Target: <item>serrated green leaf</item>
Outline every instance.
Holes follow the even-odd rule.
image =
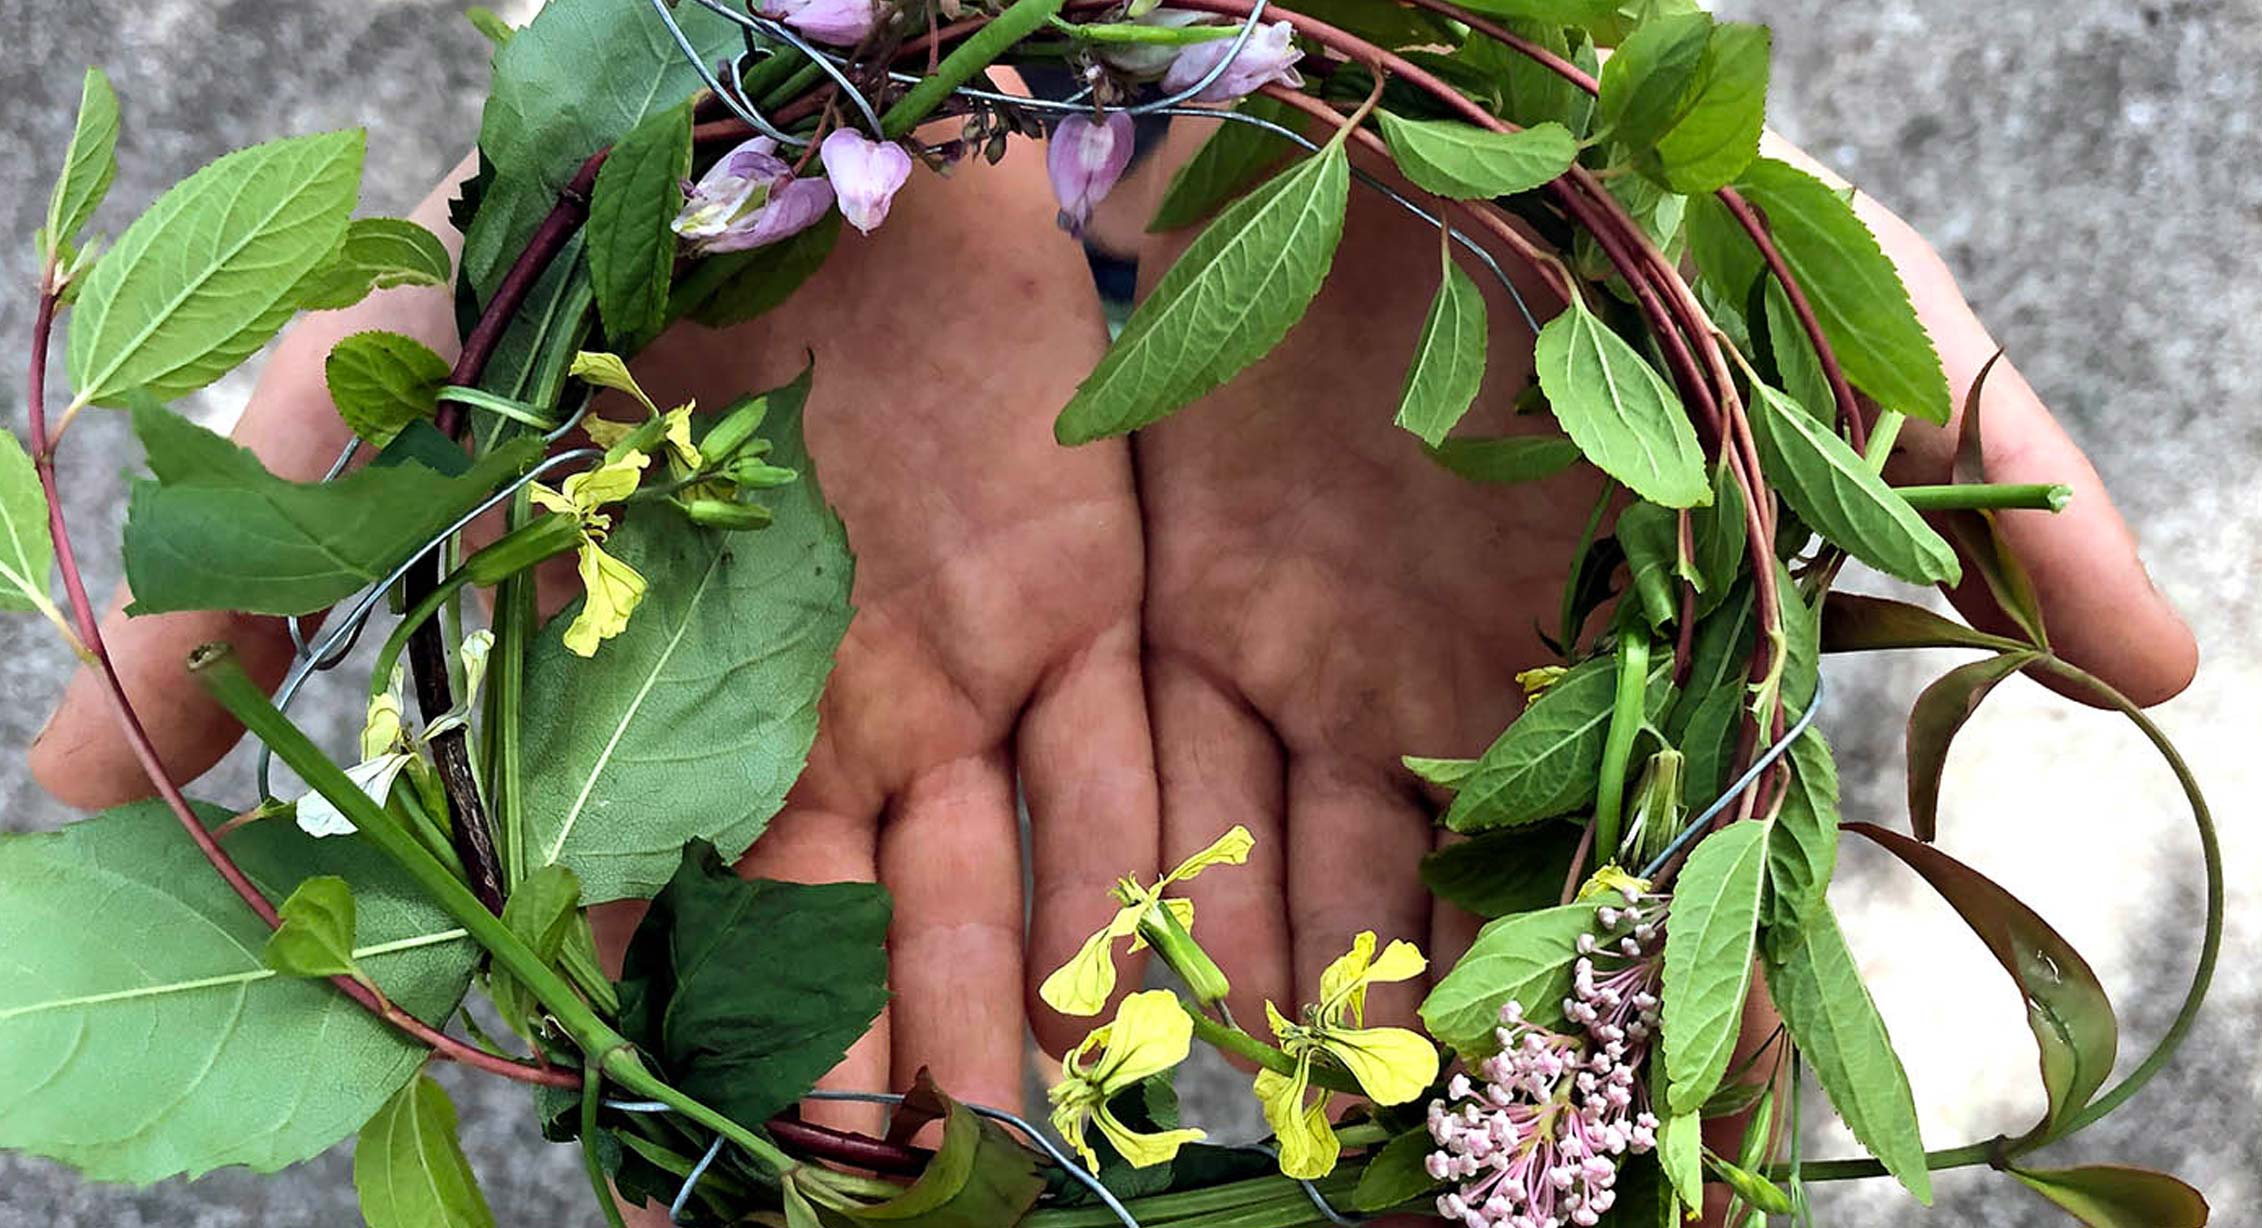
[[[449,284],[453,266],[447,249],[439,238],[417,223],[396,218],[363,218],[350,221],[340,248],[303,278],[292,297],[303,310],[339,310],[356,304],[374,290],[408,286]]]
[[[1807,337],[1781,284],[1770,276],[1764,292],[1764,306],[1769,344],[1782,385],[1797,405],[1828,426],[1837,421],[1835,394],[1822,368],[1816,351]]]
[[[800,470],[802,480],[766,494],[775,521],[757,533],[732,533],[688,527],[663,508],[639,508],[622,516],[605,549],[646,576],[648,593],[626,629],[593,658],[573,656],[560,643],[575,608],[560,613],[535,641],[528,664],[525,742],[548,750],[528,767],[524,793],[533,865],[561,861],[579,875],[588,904],[650,895],[669,879],[685,841],[704,837],[734,858],[754,842],[800,773],[816,732],[817,703],[849,619],[853,564],[840,521],[825,504],[803,441],[801,412],[808,388],[807,376],[769,394],[765,433],[773,442],[772,463]]]
[[[1628,35],[1603,66],[1599,83],[1600,119],[1618,143],[1637,148],[1652,145],[1673,123],[1682,99],[1698,76],[1713,27],[1712,17],[1701,12],[1662,16],[1644,22]]]
[[[1614,531],[1626,556],[1630,586],[1653,630],[1674,620],[1678,614],[1678,580],[1683,573],[1678,538],[1678,512],[1645,502],[1632,504],[1621,512]]]
[[[1578,25],[1611,19],[1615,14],[1619,0],[1479,0],[1466,6],[1470,11],[1486,15],[1534,20],[1566,25]]]
[[[366,1228],[493,1228],[494,1218],[460,1145],[455,1108],[440,1084],[421,1074],[401,1089],[362,1129],[355,1149],[353,1178]]]
[[[134,482],[125,530],[124,555],[135,615],[189,609],[223,609],[272,614],[302,614],[319,610],[380,579],[512,474],[522,471],[540,454],[539,440],[524,440],[490,453],[457,477],[443,474],[414,459],[368,465],[331,483],[294,483],[271,475],[249,451],[145,399],[132,409],[134,430],[146,449],[155,479]],[[394,450],[411,441],[404,433]]]
[[[73,134],[65,153],[62,171],[52,190],[42,238],[48,255],[60,261],[75,245],[80,231],[98,208],[115,179],[117,164],[115,153],[120,124],[117,94],[101,69],[89,67],[82,82],[82,92]]]
[[[2109,998],[2085,959],[2041,917],[1993,881],[1930,845],[1870,824],[1852,824],[1848,827],[1878,844],[1918,872],[1968,924],[2010,976],[2026,1004],[2029,1026],[2037,1042],[2048,1108],[2036,1132],[2053,1130],[2083,1108],[2111,1074],[2117,1055],[2118,1023]]]
[[[1191,158],[1174,173],[1146,230],[1150,233],[1163,233],[1195,224],[1256,182],[1266,172],[1297,149],[1281,136],[1255,124],[1228,120],[1221,123]],[[1234,110],[1296,130],[1302,121],[1301,114],[1285,103],[1257,94],[1244,99]]]
[[[1495,83],[1500,96],[1502,117],[1524,127],[1551,121],[1563,124],[1577,136],[1584,136],[1583,121],[1591,112],[1592,102],[1565,78],[1514,49],[1483,34],[1471,32],[1456,53],[1456,57]],[[1509,31],[1562,58],[1569,59],[1572,47],[1563,23],[1509,18],[1505,23]]]
[[[2091,1228],[2202,1228],[2210,1221],[2210,1209],[2204,1196],[2190,1185],[2168,1174],[2117,1165],[2086,1165],[2068,1169],[2046,1170],[2010,1168],[2014,1177]]]
[[[694,840],[630,941],[621,978],[623,1032],[657,1060],[675,1087],[738,1121],[763,1122],[800,1098],[869,1026],[887,1000],[885,940],[891,911],[886,890],[869,883],[795,884],[740,878],[709,843]]]
[[[376,447],[385,447],[410,423],[432,417],[438,405],[437,394],[450,378],[453,365],[421,342],[401,334],[374,330],[349,335],[334,346],[325,362],[325,381],[339,415],[359,438]]]
[[[1541,1026],[1561,1019],[1561,1002],[1569,992],[1577,938],[1594,927],[1596,902],[1582,902],[1502,918],[1486,925],[1455,967],[1436,983],[1419,1009],[1426,1030],[1468,1059],[1497,1051],[1494,1035],[1502,1006],[1512,1000],[1523,1006],[1526,1018]]]
[[[1829,541],[1880,570],[1914,584],[1956,583],[1962,572],[1954,550],[1837,433],[1784,394],[1763,384],[1755,384],[1752,424],[1763,468],[1794,512]]]
[[[1684,223],[1689,250],[1703,278],[1725,301],[1744,311],[1753,286],[1765,271],[1765,263],[1748,235],[1721,201],[1709,194],[1690,197]]]
[[[1733,1052],[1749,982],[1768,859],[1769,823],[1736,822],[1700,840],[1675,881],[1664,957],[1661,1029],[1669,1108],[1673,1114],[1696,1114],[1721,1082]]]
[[[1367,1214],[1386,1211],[1414,1201],[1441,1185],[1425,1168],[1427,1156],[1437,1149],[1426,1129],[1417,1129],[1392,1139],[1373,1155],[1361,1172],[1350,1201],[1353,1210]]]
[[[49,585],[55,554],[49,523],[49,508],[34,465],[13,432],[0,427],[0,610],[39,611],[55,616]]]
[[[0,838],[0,947],[9,951],[10,975],[0,982],[0,1146],[59,1159],[93,1179],[140,1184],[237,1164],[268,1173],[309,1158],[356,1131],[419,1068],[428,1052],[327,985],[278,975],[260,962],[268,931],[208,866],[164,805],[146,801],[118,808],[52,833]],[[356,960],[396,1004],[432,1024],[447,1018],[464,992],[477,951],[402,873],[358,839],[314,840],[283,820],[245,826],[227,839],[232,858],[273,898],[311,875],[335,875],[355,883],[359,898]],[[225,811],[203,808],[207,823],[226,819]]]
[[[1718,608],[1728,597],[1742,571],[1749,540],[1745,503],[1741,488],[1724,462],[1715,466],[1712,502],[1692,512],[1693,566],[1701,580],[1696,611],[1699,618]]]
[[[837,211],[831,211],[804,230],[780,242],[747,251],[707,256],[674,285],[667,312],[671,318],[687,318],[711,328],[724,328],[753,320],[780,306],[818,271],[832,252],[843,224]]]
[[[630,353],[659,332],[665,321],[677,243],[670,224],[684,206],[683,184],[691,172],[691,107],[687,101],[647,117],[615,145],[596,178],[590,202],[588,259],[599,312],[608,342],[615,349]]]
[[[1795,934],[1822,905],[1836,866],[1839,829],[1838,780],[1831,752],[1819,729],[1808,729],[1788,750],[1789,788],[1768,839],[1768,887],[1762,920],[1771,951],[1786,952]]]
[[[1638,160],[1645,172],[1674,191],[1687,194],[1710,193],[1736,179],[1758,155],[1769,77],[1770,32],[1763,26],[1724,21],[1713,25],[1694,74],[1683,92],[1668,125],[1655,137],[1648,155]]]
[[[1568,470],[1581,456],[1576,444],[1562,436],[1512,436],[1508,437],[1448,439],[1428,450],[1431,459],[1450,471],[1474,481],[1497,484],[1513,484],[1545,479]]]
[[[1457,200],[1487,199],[1531,191],[1563,175],[1577,159],[1578,143],[1566,127],[1550,121],[1512,132],[1494,132],[1459,120],[1411,120],[1381,110],[1376,114],[1398,167],[1420,188]]]
[[[1075,444],[1130,431],[1162,418],[1219,385],[1271,350],[1299,319],[1324,280],[1342,230],[1349,184],[1348,155],[1336,144],[1256,188],[1222,212],[1164,276],[1056,420],[1055,435],[1062,443]]]
[[[1674,1195],[1684,1207],[1701,1208],[1704,1204],[1702,1119],[1694,1113],[1666,1115],[1656,1133],[1656,1148],[1663,1171]]]
[[[1468,759],[1434,758],[1408,755],[1401,757],[1401,763],[1413,774],[1425,781],[1445,788],[1457,788],[1480,764],[1480,760]]]
[[[1912,707],[1907,725],[1907,796],[1912,829],[1922,841],[1936,840],[1942,775],[1953,740],[1995,687],[2038,658],[2033,652],[2011,651],[1959,666],[1928,685]]]
[[[1931,1202],[1931,1187],[1915,1109],[1905,1072],[1829,907],[1818,909],[1786,951],[1766,962],[1768,989],[1790,1032],[1837,1111],[1852,1132],[1920,1202]]]
[[[1710,500],[1710,485],[1702,450],[1673,388],[1628,344],[1578,301],[1542,328],[1535,349],[1537,375],[1557,419],[1588,460],[1650,502],[1677,508],[1702,504]]]
[[[1734,184],[1738,191],[1764,211],[1772,239],[1815,311],[1823,332],[1852,383],[1886,408],[1938,424],[1947,423],[1953,403],[1937,350],[1918,317],[1891,261],[1845,199],[1815,177],[1777,160],[1762,158],[1752,163]]]
[[[1463,781],[1443,820],[1453,831],[1468,832],[1525,824],[1567,813],[1592,801],[1613,705],[1617,665],[1614,657],[1602,657],[1578,665],[1542,694],[1485,752],[1478,768]],[[1671,661],[1666,657],[1653,667],[1647,698],[1650,713],[1661,712],[1671,696]]]
[[[1547,824],[1539,827],[1488,832],[1444,845],[1422,858],[1420,870],[1424,885],[1440,899],[1487,919],[1550,907],[1558,902],[1583,830],[1571,824]]]
[[[347,881],[334,876],[318,876],[302,881],[278,909],[280,923],[262,950],[262,964],[286,976],[320,978],[354,974],[356,968],[352,953],[355,939],[356,906]]]
[[[142,389],[163,400],[200,389],[235,367],[273,337],[298,307],[298,282],[339,247],[358,194],[364,137],[356,130],[273,141],[221,157],[169,190],[135,221],[88,275],[69,321],[68,369],[79,402],[120,406],[129,390]]]
[[[1443,280],[1425,318],[1401,394],[1395,422],[1436,449],[1471,406],[1483,383],[1487,336],[1486,307],[1479,287],[1447,256],[1443,261]]]

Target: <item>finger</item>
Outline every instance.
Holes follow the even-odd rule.
[[[1048,678],[1023,715],[1015,749],[1030,819],[1034,884],[1026,982],[1028,1010],[1040,1047],[1057,1056],[1079,1042],[1096,1021],[1065,1017],[1044,1004],[1035,992],[1044,979],[1068,960],[1091,933],[1106,925],[1118,907],[1108,889],[1119,876],[1155,876],[1160,858],[1160,821],[1152,743],[1139,664],[1139,631],[1133,622],[1110,630]],[[1143,960],[1123,961],[1117,997],[1138,987]]]
[[[240,736],[240,728],[197,687],[183,685],[183,663],[192,648],[211,641],[228,641],[255,680],[272,689],[292,659],[284,622],[278,619],[211,610],[128,619],[121,612],[129,596],[121,591],[103,620],[103,635],[127,695],[141,715],[162,762],[176,779],[191,779],[210,767]],[[277,475],[311,481],[325,471],[349,436],[328,395],[322,367],[333,344],[351,333],[380,328],[412,335],[445,355],[456,352],[452,296],[445,287],[405,287],[376,293],[349,310],[310,314],[287,332],[263,371],[233,435]],[[34,777],[48,791],[68,804],[92,810],[152,794],[153,790],[117,729],[101,678],[83,667],[71,680],[50,722],[35,741],[29,758]],[[448,201],[472,166],[467,160],[410,215],[454,248],[461,242],[447,223]]]
[[[1324,968],[1351,949],[1354,936],[1369,929],[1377,933],[1377,950],[1400,938],[1421,945],[1431,937],[1431,899],[1419,876],[1419,859],[1432,846],[1432,826],[1427,811],[1383,776],[1333,757],[1314,755],[1293,758],[1288,777],[1289,880],[1288,897],[1294,937],[1294,963],[1298,1003],[1317,1002]],[[1368,1024],[1412,1024],[1427,982],[1418,979],[1370,988],[1365,1009]]]
[[[907,1087],[918,1068],[927,1067],[944,1090],[961,1099],[1006,1108],[1021,1103],[1025,1020],[1021,1008],[1023,902],[1019,859],[1008,852],[1019,845],[1012,775],[1003,749],[937,765],[915,775],[892,804],[880,836],[879,871],[895,900],[891,935],[893,1081]]]
[[[1263,1035],[1265,1000],[1292,1010],[1291,942],[1286,909],[1285,786],[1283,753],[1270,727],[1237,695],[1229,694],[1176,653],[1158,653],[1148,660],[1148,689],[1161,799],[1163,865],[1167,868],[1204,849],[1235,824],[1246,827],[1256,840],[1246,865],[1214,867],[1173,890],[1195,902],[1195,937],[1230,978],[1230,1008],[1241,1025]]]

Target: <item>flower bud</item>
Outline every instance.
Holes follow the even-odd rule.
[[[816,222],[833,203],[833,185],[821,179],[796,179],[787,164],[776,156],[776,142],[759,136],[731,150],[690,188],[685,207],[672,224],[673,231],[701,254],[748,250],[784,239]]]
[[[1292,41],[1293,27],[1285,20],[1259,26],[1218,77],[1191,97],[1191,101],[1217,103],[1234,101],[1271,82],[1299,88],[1304,82],[1294,65],[1303,57]],[[1161,86],[1168,93],[1176,94],[1199,83],[1233,49],[1235,38],[1224,38],[1189,46],[1180,51],[1163,76]]]
[[[810,39],[835,46],[857,46],[868,37],[877,23],[879,12],[876,0],[763,0],[756,10],[763,16],[782,21]]]
[[[698,451],[709,465],[718,465],[734,457],[759,429],[767,414],[767,396],[763,395],[742,398],[724,410],[718,421],[699,439]]]
[[[720,475],[741,486],[750,489],[768,489],[788,485],[799,479],[798,470],[768,464],[760,456],[742,456],[720,471]]]
[[[908,179],[912,168],[912,157],[896,142],[873,142],[855,131],[840,128],[827,137],[820,146],[820,156],[845,219],[866,235],[878,227],[886,218],[893,197]]]
[[[471,583],[491,587],[552,557],[575,550],[582,540],[582,529],[577,517],[568,514],[551,512],[532,520],[486,546],[464,561],[462,568]]]
[[[755,530],[765,528],[772,522],[772,512],[762,505],[724,500],[700,498],[687,501],[682,504],[685,514],[693,523],[725,530]]]
[[[1138,933],[1185,984],[1196,1001],[1205,1006],[1225,1000],[1231,988],[1226,975],[1196,941],[1175,913],[1159,900],[1141,915],[1138,924]]]
[[[1129,114],[1117,110],[1096,123],[1080,113],[1064,118],[1052,134],[1047,151],[1047,167],[1053,191],[1060,206],[1059,225],[1070,234],[1080,236],[1094,209],[1121,178],[1130,161],[1134,146],[1134,121]]]

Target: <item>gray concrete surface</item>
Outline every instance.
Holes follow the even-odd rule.
[[[2262,863],[2250,800],[2262,792],[2262,762],[2244,747],[2258,722],[2262,505],[2252,478],[2262,457],[2262,287],[2253,253],[2262,249],[2262,5],[2255,0],[2021,0],[1986,6],[1955,0],[1723,0],[1723,10],[1776,25],[1778,122],[1794,138],[1932,234],[1997,333],[2121,493],[2162,585],[2192,616],[2208,658],[2196,686],[2160,713],[2219,802],[2238,915],[2218,998],[2183,1062],[2124,1114],[2058,1150],[2064,1162],[2117,1160],[2171,1167],[2208,1191],[2225,1226],[2246,1222],[2262,1161],[2252,1130],[2262,1098],[2251,1023],[2262,1001],[2251,957],[2262,937],[2251,867]],[[126,98],[125,170],[102,224],[112,230],[164,186],[218,152],[278,133],[365,123],[371,130],[368,209],[404,209],[464,145],[483,88],[483,46],[440,0],[87,0],[67,5],[0,0],[0,152],[17,172],[0,191],[0,281],[0,338],[25,336],[29,246],[84,63],[105,65]],[[1951,764],[1943,826],[1949,847],[2024,895],[2091,957],[2115,994],[2134,1051],[2164,1024],[2196,947],[2196,875],[2170,781],[2117,722],[2059,704],[2023,682],[2006,688],[1968,732]],[[1916,1079],[1929,1141],[1941,1146],[2023,1127],[2038,1105],[2017,999],[1953,918],[1873,857],[1852,848],[1835,898]],[[295,1228],[356,1223],[344,1150],[277,1178],[232,1173],[138,1191],[87,1185],[51,1163],[0,1156],[0,1228]],[[503,1224],[595,1224],[571,1153],[532,1141],[519,1091],[456,1079],[468,1145]],[[1899,821],[1899,716],[1940,661],[1835,666],[1831,731],[1846,766],[1849,814]],[[15,751],[30,740],[69,662],[27,621],[0,622],[0,828],[37,830],[70,817],[33,789]],[[2026,1226],[2064,1221],[1985,1171],[1949,1177],[1929,1218],[1875,1185],[1828,1192],[1818,1218],[1833,1228],[1915,1223]],[[92,416],[71,447],[72,514],[98,591],[114,582],[122,477],[139,459],[117,420]],[[1226,1132],[1249,1123],[1241,1091],[1214,1077],[1188,1087],[1189,1114]],[[230,418],[246,387],[237,377],[197,401],[208,421]],[[0,409],[20,423],[19,382],[0,379]],[[214,791],[243,794],[243,764],[233,762]],[[1818,1148],[1846,1145],[1833,1129],[1816,1130]]]

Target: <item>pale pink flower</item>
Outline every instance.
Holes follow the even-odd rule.
[[[1129,114],[1119,111],[1110,113],[1097,123],[1080,113],[1064,118],[1052,134],[1047,151],[1047,166],[1052,188],[1060,205],[1059,224],[1072,235],[1080,235],[1094,208],[1112,189],[1126,170],[1134,150],[1134,121]]]
[[[885,220],[894,196],[907,180],[914,165],[910,156],[897,142],[875,142],[849,129],[835,130],[820,145],[820,156],[845,219],[867,235]]]

